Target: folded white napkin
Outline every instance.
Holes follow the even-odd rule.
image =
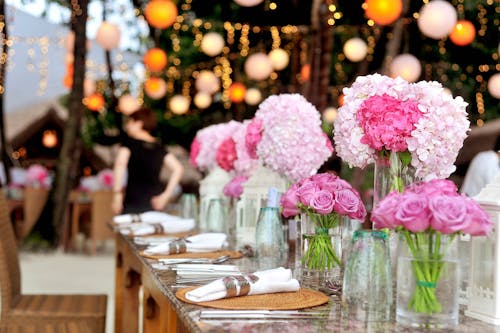
[[[119,228],[120,233],[127,235],[141,236],[154,234],[167,233],[179,233],[186,232],[191,230],[195,228],[195,223],[194,219],[189,219],[177,218],[174,220],[166,221],[158,223],[135,223],[129,224]]]
[[[206,252],[211,252],[221,250],[224,245],[225,245],[227,237],[225,233],[203,233],[187,237],[183,243],[185,244],[185,252],[191,252],[195,253]],[[144,253],[149,255],[166,254],[171,254],[172,242],[167,242],[162,244],[150,247],[145,250]],[[179,253],[177,250],[172,253]]]
[[[216,280],[208,284],[188,292],[185,295],[188,300],[195,302],[200,302],[211,301],[228,297],[241,296],[245,294],[252,295],[282,292],[291,292],[299,290],[300,286],[298,281],[292,278],[292,274],[291,269],[279,268],[256,272],[248,276],[243,275],[248,283],[246,287],[238,281],[236,277],[228,277]],[[231,287],[231,283],[236,284],[236,291]],[[248,294],[244,291],[248,289]]]
[[[149,211],[139,214],[126,214],[114,216],[113,222],[117,224],[127,224],[135,222],[146,223],[161,223],[176,220],[183,219],[179,216],[171,215],[163,212],[153,211]]]

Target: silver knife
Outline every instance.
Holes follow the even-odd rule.
[[[200,313],[200,319],[270,319],[309,319],[313,318],[316,319],[327,319],[329,314],[326,312],[303,312],[295,310],[289,311],[267,310],[202,310]]]

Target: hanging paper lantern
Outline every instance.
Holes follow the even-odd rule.
[[[205,109],[210,106],[212,102],[212,98],[211,95],[205,92],[199,92],[195,94],[194,99],[194,104],[200,109]]]
[[[129,94],[124,94],[119,98],[118,103],[118,107],[119,111],[126,115],[129,115],[136,111],[140,108],[140,105],[136,97],[133,96]]]
[[[203,36],[200,46],[200,49],[207,55],[213,57],[221,53],[225,45],[225,43],[224,39],[219,33],[213,32],[209,32]]]
[[[310,77],[311,67],[310,69],[310,64],[304,64],[301,69],[301,70],[300,74],[303,81],[308,81]]]
[[[42,135],[42,145],[48,148],[52,148],[56,147],[58,143],[58,139],[57,132],[54,130],[45,130]]]
[[[190,102],[188,98],[183,95],[174,95],[170,100],[169,105],[170,109],[174,114],[178,114],[178,115],[186,113],[189,109]]]
[[[347,59],[353,62],[358,62],[362,60],[366,57],[368,49],[366,42],[362,39],[358,37],[355,37],[350,39],[344,44],[343,51]]]
[[[421,7],[417,23],[420,30],[425,36],[438,40],[447,36],[452,30],[454,28],[457,21],[457,11],[449,2],[442,0],[434,0]]]
[[[144,83],[144,90],[147,95],[151,98],[154,99],[158,99],[162,98],[165,94],[167,89],[167,86],[164,80],[160,78],[154,77],[149,77]]]
[[[96,34],[96,41],[102,48],[106,50],[110,50],[115,48],[119,45],[120,41],[120,35],[121,35],[119,27],[115,24],[103,21],[99,27]]]
[[[229,95],[229,99],[234,103],[240,103],[244,100],[246,92],[246,88],[244,84],[237,82],[233,82],[235,83],[232,83],[228,90]]]
[[[338,98],[338,106],[340,107],[344,105],[344,95],[345,94],[341,93]]]
[[[401,54],[393,58],[390,67],[390,72],[392,77],[400,76],[401,77],[409,82],[414,82],[418,80],[421,74],[421,65],[418,59],[414,56],[410,54]]]
[[[246,7],[252,7],[257,5],[263,2],[265,0],[234,0],[234,2],[241,6]]]
[[[322,116],[324,121],[328,123],[333,123],[337,117],[338,113],[337,108],[333,107],[327,107],[323,112]]]
[[[255,53],[249,56],[245,62],[244,67],[245,72],[249,78],[259,81],[267,79],[270,75],[272,73],[273,69],[271,62],[269,58],[266,54],[258,52],[260,53]]]
[[[176,19],[178,14],[178,10],[176,6],[172,1],[168,0],[155,0],[149,2],[144,10],[144,14],[149,24],[154,27],[160,29],[164,29],[170,27],[174,23]]]
[[[96,90],[96,81],[90,78],[85,78],[83,84],[83,88],[84,96],[89,96],[95,92]]]
[[[149,71],[158,72],[162,71],[166,66],[167,64],[167,56],[164,50],[163,50],[159,48],[151,48],[145,53],[143,57],[143,61],[145,66]]]
[[[280,48],[276,48],[271,51],[268,56],[271,62],[273,69],[278,71],[282,70],[288,66],[289,62],[289,54],[285,50]]]
[[[458,20],[455,26],[451,32],[449,36],[450,40],[455,44],[459,46],[465,46],[471,43],[475,39],[476,30],[474,26],[470,21],[466,20]]]
[[[204,92],[210,94],[212,94],[216,92],[220,89],[220,81],[218,77],[211,71],[207,70],[203,70],[199,72],[198,76],[195,81],[195,85],[196,89],[200,92]]]
[[[402,0],[365,0],[365,13],[368,18],[372,20],[376,23],[380,25],[388,25],[392,23],[397,20],[400,16],[402,11]]]
[[[488,81],[488,85],[487,87],[490,94],[495,98],[500,99],[500,73],[495,73],[497,74],[492,75]]]
[[[246,92],[244,100],[249,105],[257,105],[262,99],[262,94],[260,90],[256,88],[249,88]]]
[[[83,99],[83,103],[89,110],[94,111],[102,111],[104,107],[105,103],[105,100],[102,94],[96,92]]]

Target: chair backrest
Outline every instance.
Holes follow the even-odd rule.
[[[48,199],[49,191],[48,189],[40,188],[26,187],[24,193],[24,219],[21,230],[20,240],[24,239],[31,231],[38,220],[46,203]]]
[[[18,249],[14,232],[10,218],[6,199],[2,188],[0,186],[0,283],[1,305],[1,320],[4,320],[6,315],[10,308],[13,301],[20,293],[21,289],[20,270],[18,254]]]
[[[90,232],[90,237],[95,240],[102,240],[114,238],[114,234],[112,230],[108,225],[109,222],[112,221],[114,215],[111,208],[111,204],[113,199],[113,192],[108,190],[101,190],[99,191],[92,192],[91,221]]]

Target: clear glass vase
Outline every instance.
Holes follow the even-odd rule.
[[[393,191],[403,192],[405,187],[419,180],[416,176],[415,169],[411,164],[411,157],[408,152],[389,152],[391,151],[382,153],[375,161],[374,174],[373,209],[386,195]],[[393,272],[396,268],[398,237],[396,233],[391,231],[389,234],[389,243]]]
[[[402,325],[423,328],[452,328],[458,324],[459,312],[459,265],[456,235],[444,235],[437,232],[412,233],[404,230],[400,237],[398,248],[396,315],[396,321]]]
[[[301,284],[306,287],[318,290],[325,287],[327,281],[339,286],[342,284],[342,245],[341,222],[342,216],[335,214],[330,214],[324,215],[312,213],[301,214],[301,252],[300,256],[301,268]]]

